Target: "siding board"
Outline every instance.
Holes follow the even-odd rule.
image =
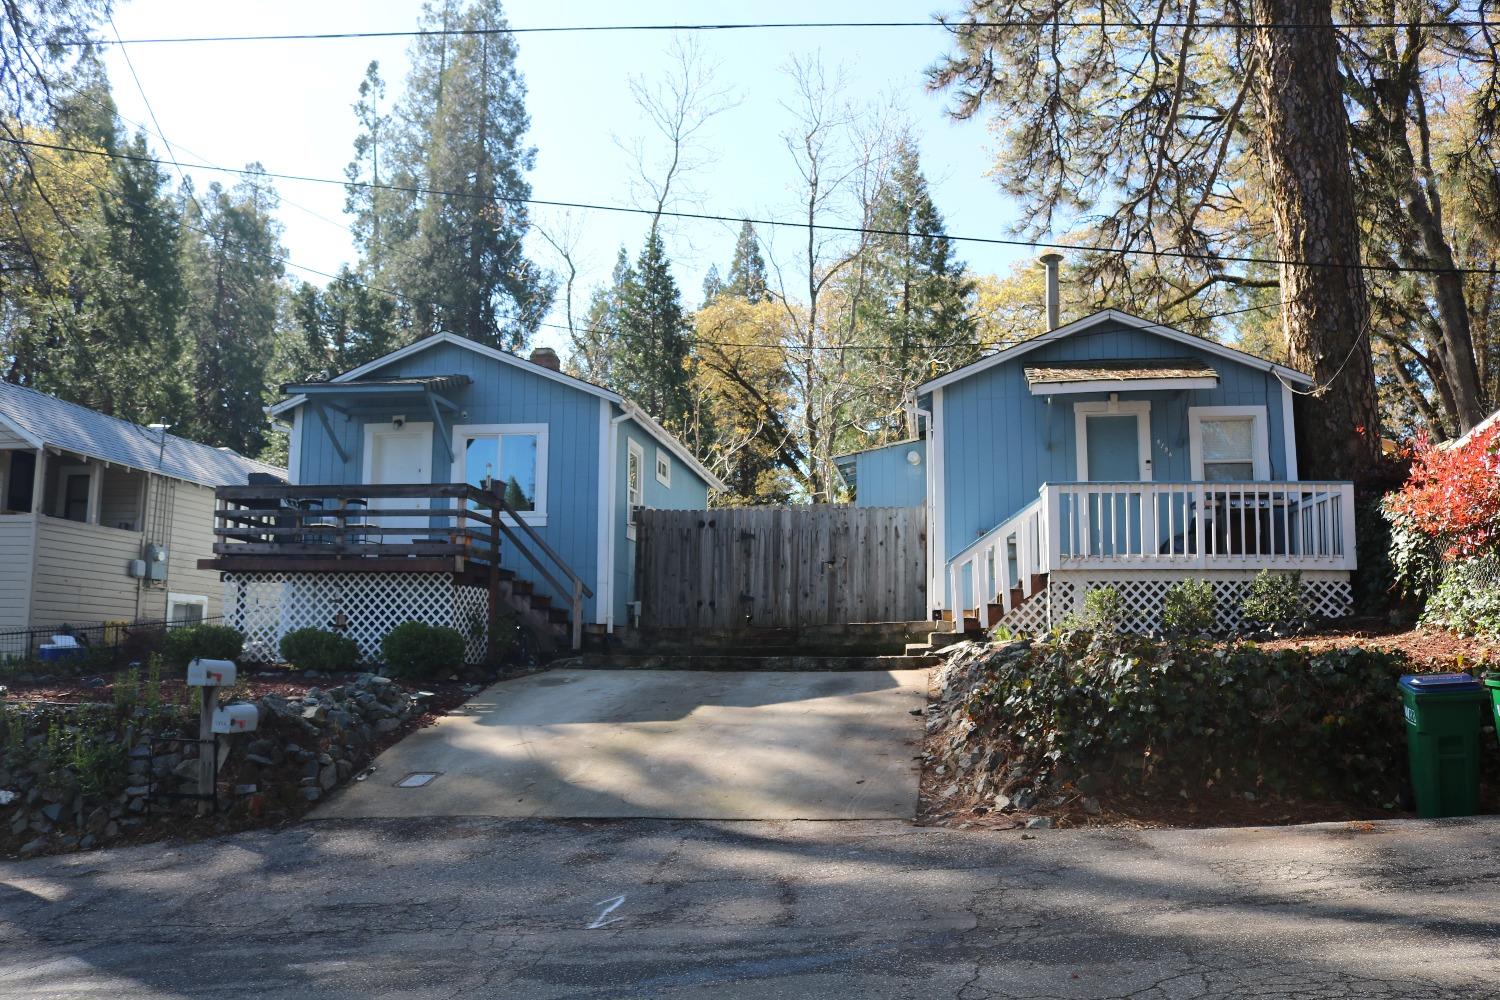
[[[24,629],[28,623],[28,604],[35,524],[32,515],[0,515],[0,629]]]

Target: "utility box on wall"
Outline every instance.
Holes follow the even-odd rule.
[[[165,580],[167,573],[167,549],[163,546],[149,543],[145,548],[146,576],[149,581],[160,582]]]

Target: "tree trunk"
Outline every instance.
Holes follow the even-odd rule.
[[[1347,120],[1337,62],[1338,44],[1332,25],[1330,0],[1251,0],[1256,29],[1253,37],[1260,68],[1258,91],[1264,120],[1262,128],[1279,257],[1283,323],[1292,364],[1312,374],[1319,391],[1299,413],[1304,474],[1328,479],[1361,479],[1380,456],[1379,415],[1368,330],[1369,310],[1363,272],[1357,266],[1361,258],[1352,191]],[[1274,27],[1289,24],[1309,26],[1305,28]]]

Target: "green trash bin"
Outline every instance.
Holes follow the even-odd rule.
[[[1475,815],[1478,811],[1480,714],[1485,705],[1485,687],[1466,672],[1402,676],[1400,682],[1408,742],[1411,780],[1418,817],[1425,818]]]
[[[1482,675],[1482,680],[1490,695],[1493,710],[1492,721],[1495,727],[1497,738],[1500,738],[1500,672],[1488,672]]]

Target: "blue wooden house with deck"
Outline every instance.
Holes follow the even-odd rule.
[[[203,565],[223,573],[226,618],[246,634],[250,654],[272,659],[280,635],[303,626],[340,629],[356,639],[366,657],[375,657],[381,636],[409,618],[458,627],[470,638],[470,659],[482,658],[493,609],[520,616],[545,645],[578,645],[585,630],[608,631],[628,620],[634,599],[635,508],[703,508],[720,481],[650,416],[616,392],[563,374],[551,349],[535,350],[529,360],[447,333],[422,340],[330,380],[290,385],[269,413],[290,429],[288,483],[256,483],[219,489],[215,555]]]
[[[1355,557],[1351,484],[1299,480],[1293,396],[1312,382],[1304,373],[1118,310],[1104,310],[1027,340],[925,383],[909,403],[923,439],[842,457],[840,466],[855,470],[859,503],[922,502],[928,507],[929,603],[934,614],[980,626],[1047,627],[1078,608],[1088,590],[1115,586],[1139,625],[1155,624],[1165,589],[1180,578],[1208,579],[1216,587],[1221,624],[1233,626],[1247,584],[1260,570],[1299,571],[1310,612],[1329,615],[1347,614]],[[920,492],[911,483],[917,468],[924,471]],[[877,500],[864,492],[873,483]]]

